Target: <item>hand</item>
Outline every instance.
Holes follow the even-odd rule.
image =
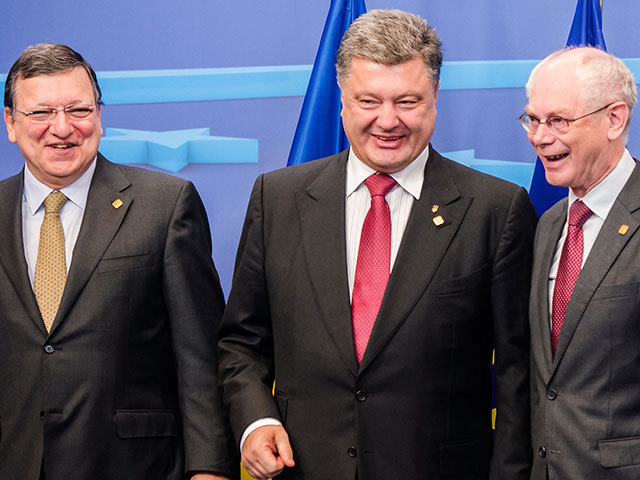
[[[272,426],[270,425],[257,428],[247,436],[243,445],[241,459],[242,464],[248,473],[254,477],[260,479],[266,479],[276,476],[282,472],[285,467],[292,467],[296,464],[293,459],[293,454],[286,430],[281,426]]]
[[[210,473],[197,473],[191,477],[191,480],[232,480],[228,477],[222,476]]]

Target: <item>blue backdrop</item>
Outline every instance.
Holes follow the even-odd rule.
[[[228,294],[236,248],[252,183],[258,174],[285,166],[312,64],[329,7],[329,0],[290,0],[250,1],[188,0],[184,2],[115,0],[111,2],[4,0],[2,10],[4,27],[0,33],[0,74],[6,73],[21,51],[29,44],[44,42],[65,42],[83,54],[99,73],[106,100],[102,118],[107,135],[101,148],[112,160],[145,161],[194,181],[203,198],[211,220],[215,261]],[[366,0],[367,8],[400,8],[423,16],[439,31],[444,47],[443,89],[439,95],[437,123],[433,143],[436,148],[477,167],[528,185],[535,156],[517,119],[526,101],[523,86],[534,61],[565,45],[576,4],[574,0],[538,0],[529,3],[510,0]],[[640,36],[635,19],[640,17],[640,3],[635,0],[604,0],[603,22],[608,51],[626,60],[640,79]],[[2,135],[0,139],[0,178],[19,172],[23,162],[17,148]],[[638,154],[639,127],[633,122],[630,137],[630,152]]]

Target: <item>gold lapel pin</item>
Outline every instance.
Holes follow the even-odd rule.
[[[629,226],[625,224],[621,225],[618,231],[618,232],[620,235],[624,235],[628,232],[629,228]]]
[[[433,218],[433,222],[436,226],[440,226],[444,224],[444,220],[442,216],[440,215],[437,216]]]
[[[432,213],[436,213],[438,211],[439,207],[439,205],[435,204],[434,204],[431,209]]]
[[[123,204],[123,202],[122,200],[118,198],[112,202],[112,206],[116,209],[120,208]]]

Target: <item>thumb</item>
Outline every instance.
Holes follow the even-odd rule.
[[[278,455],[285,466],[289,467],[293,467],[295,464],[293,457],[292,449],[287,434],[283,432],[283,434],[277,435],[275,438],[275,442]]]

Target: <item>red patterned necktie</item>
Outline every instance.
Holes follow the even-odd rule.
[[[385,198],[386,194],[397,184],[391,176],[379,174],[372,174],[365,181],[371,195],[371,205],[363,223],[358,254],[355,275],[352,298],[352,316],[354,343],[357,360],[361,362],[386,289],[390,272],[390,257],[391,227],[390,210]]]
[[[554,287],[552,313],[552,353],[555,354],[562,325],[570,298],[581,269],[583,252],[583,225],[593,213],[582,201],[578,200],[573,203],[569,211],[568,232],[563,247]]]

